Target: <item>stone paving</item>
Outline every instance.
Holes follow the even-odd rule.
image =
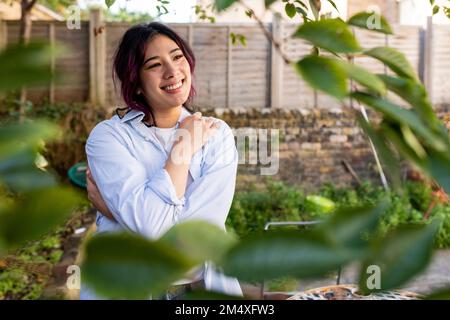
[[[445,288],[450,288],[450,249],[445,250],[440,250],[436,251],[428,267],[421,273],[402,287],[401,289],[421,294],[428,294],[437,290]],[[344,269],[341,275],[341,284],[353,284],[357,283],[359,269],[358,265],[351,265]],[[335,279],[333,277],[332,279],[328,279],[309,282],[300,282],[299,289],[300,291],[312,288],[334,284]]]
[[[439,290],[445,288],[450,288],[450,249],[436,251],[428,267],[421,273],[401,288],[401,289],[425,295]],[[333,275],[328,278],[325,278],[313,280],[300,280],[299,282],[298,291],[303,291],[311,289],[334,285],[336,284],[336,277]],[[359,268],[356,263],[345,268],[344,269],[341,274],[341,284],[356,284],[358,278]],[[250,297],[256,298],[260,297],[260,287],[246,284],[243,284],[243,289],[246,295]],[[273,294],[268,294],[272,298],[283,298],[283,295]]]

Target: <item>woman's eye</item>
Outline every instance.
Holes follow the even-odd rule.
[[[184,57],[183,55],[177,55],[177,57],[176,55],[174,59],[177,60],[178,60]]]
[[[156,64],[151,65],[148,67],[146,68],[149,69],[162,65],[160,63],[156,63]]]

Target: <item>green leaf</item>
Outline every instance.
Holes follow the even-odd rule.
[[[425,297],[425,300],[450,300],[450,288],[446,288],[448,289],[443,289],[432,293]]]
[[[81,197],[71,189],[59,187],[53,187],[44,189],[34,190],[31,192],[22,194],[20,199],[22,199],[0,214],[0,233],[9,247],[14,247],[28,241],[36,238],[42,235],[56,225],[61,223],[72,213],[75,208],[81,201]]]
[[[322,276],[328,272],[336,269],[341,265],[349,261],[355,257],[354,252],[343,249],[339,249],[331,245],[322,237],[316,234],[303,234],[298,231],[280,231],[257,235],[243,240],[229,251],[225,260],[224,269],[226,274],[238,277],[240,279],[250,281],[259,281],[273,279],[283,276],[304,277],[311,277]]]
[[[446,152],[440,153],[432,150],[428,150],[427,166],[427,170],[432,177],[443,187],[447,194],[450,194],[450,152]]]
[[[308,19],[307,16],[308,15],[306,11],[302,8],[301,7],[297,7],[295,8],[298,13],[302,15],[302,16],[303,17],[305,24]]]
[[[433,15],[435,15],[439,12],[440,8],[439,6],[435,5],[433,8]]]
[[[32,146],[35,146],[43,140],[57,138],[61,132],[58,126],[47,121],[40,120],[21,124],[16,124],[5,126],[0,126],[0,162],[6,156]]]
[[[220,262],[225,253],[236,243],[236,239],[217,226],[203,221],[190,221],[175,225],[159,240],[173,247],[178,249],[179,252],[189,252],[189,259],[194,264],[198,264],[209,260],[215,262]]]
[[[87,244],[85,261],[82,267],[84,279],[98,294],[107,298],[116,298],[145,299],[152,295],[159,295],[175,281],[180,279],[189,269],[192,265],[186,260],[182,254],[173,248],[161,242],[150,241],[141,237],[128,234],[95,235]]]
[[[360,115],[357,116],[357,121],[359,125],[369,137],[373,144],[376,149],[383,167],[391,181],[394,190],[399,191],[401,186],[400,168],[399,161],[386,143],[385,138],[381,133],[375,129]]]
[[[58,56],[62,51],[60,47],[54,47],[41,43],[31,43],[27,45],[16,44],[9,46],[0,53],[0,70],[2,70],[2,76],[0,76],[0,92],[8,90],[18,89],[23,86],[29,86],[48,83],[54,77],[50,68],[52,56]]]
[[[273,3],[277,1],[278,0],[265,0],[265,8],[269,8]]]
[[[37,168],[35,164],[36,156],[36,152],[32,148],[28,148],[15,153],[13,153],[4,157],[0,157],[0,181],[2,182],[15,191],[28,191],[39,188],[50,187],[56,185],[56,180],[52,175]]]
[[[384,99],[372,96],[368,94],[360,92],[354,92],[351,96],[364,104],[369,106],[382,113],[386,116],[402,124],[408,125],[414,132],[424,139],[423,143],[425,143],[434,149],[440,151],[444,151],[448,149],[444,141],[429,129],[413,111],[402,108]]]
[[[393,34],[392,28],[384,17],[375,12],[360,12],[351,17],[348,21],[348,24],[365,29],[386,34]]]
[[[0,259],[3,256],[7,254],[7,247],[2,238],[0,234]]]
[[[203,290],[195,290],[197,291],[188,292],[183,298],[183,299],[188,300],[246,300],[246,299],[240,296],[232,296],[221,293]]]
[[[406,142],[403,137],[403,135],[399,126],[394,124],[383,121],[380,126],[380,134],[386,137],[387,140],[394,145],[396,150],[406,159],[408,160],[417,167],[424,171],[427,171],[425,159],[420,158],[414,151]]]
[[[400,76],[408,78],[418,82],[419,81],[412,66],[403,54],[397,50],[390,47],[376,47],[363,53],[374,58],[386,64],[389,68]]]
[[[333,7],[333,8],[339,13],[338,7],[337,6],[333,0],[327,0]]]
[[[340,100],[344,99],[348,95],[347,80],[345,72],[340,63],[333,59],[316,56],[307,56],[295,64],[296,69],[305,81],[311,85],[315,89],[320,90]]]
[[[298,3],[300,5],[307,11],[310,9],[308,7],[303,1],[299,0],[294,0],[294,3]]]
[[[301,25],[294,34],[294,37],[302,38],[310,42],[315,46],[337,53],[353,53],[361,51],[361,49],[356,39],[348,27],[346,23],[339,19],[325,19],[318,21],[311,21]]]
[[[398,288],[416,275],[424,269],[430,261],[433,249],[433,243],[441,222],[436,220],[428,225],[414,226],[410,225],[400,227],[382,238],[374,245],[373,252],[370,258],[365,262],[360,274],[360,279],[359,288],[365,293],[372,291],[378,291]],[[370,289],[367,286],[369,274],[367,272],[367,267],[372,265],[379,266],[381,273],[381,279],[380,288]]]
[[[285,11],[288,16],[288,17],[293,18],[295,16],[296,12],[295,5],[290,3],[286,3],[285,7]]]
[[[378,225],[381,218],[386,212],[389,206],[389,202],[388,199],[384,199],[375,206],[367,206],[347,208],[341,208],[321,225],[320,229],[327,235],[329,240],[340,246],[350,247],[356,249],[363,248],[367,246],[368,237],[374,233]]]
[[[105,0],[105,3],[108,8],[109,9],[115,2],[115,0]]]
[[[328,213],[334,211],[336,204],[331,200],[322,196],[312,195],[308,195],[305,200],[305,205],[309,208],[314,208],[315,211],[318,211],[324,213]]]
[[[215,7],[219,12],[224,10],[231,6],[232,5],[237,1],[235,0],[215,0],[214,3],[215,3]]]
[[[236,34],[232,32],[231,31],[230,36],[232,43],[232,45],[235,45],[236,43]]]
[[[386,95],[386,87],[382,80],[364,68],[347,62],[342,60],[335,60],[340,64],[347,74],[348,77],[354,80],[360,84],[373,91],[381,95]]]
[[[447,145],[450,145],[449,136],[447,130],[442,122],[438,119],[428,98],[426,90],[422,84],[409,79],[394,77],[382,74],[377,76],[385,83],[389,90],[395,93],[411,105],[422,120],[430,126],[434,133],[439,134],[441,139],[445,141]]]
[[[245,36],[240,34],[239,33],[238,37],[241,44],[245,47],[247,46],[247,41]]]
[[[417,82],[408,79],[395,77],[383,74],[379,74],[378,76],[386,85],[388,89],[400,96],[404,100],[414,107],[414,108],[423,119],[430,123],[435,123],[437,120],[437,118],[427,96],[427,93],[423,85]]]

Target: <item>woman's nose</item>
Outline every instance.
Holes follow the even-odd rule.
[[[175,77],[177,73],[177,69],[175,65],[173,63],[170,63],[166,64],[165,72],[164,73],[164,77],[165,79],[169,79]]]

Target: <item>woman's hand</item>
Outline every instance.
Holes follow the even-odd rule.
[[[188,176],[188,172],[193,155],[200,149],[217,130],[219,128],[219,124],[214,122],[213,118],[202,118],[200,112],[196,112],[196,113],[185,118],[180,125],[177,134],[179,134],[177,142],[173,145],[170,156],[166,162],[165,169],[170,176],[177,195],[180,199],[184,195],[187,183]]]
[[[94,180],[88,167],[86,173],[87,186],[88,198],[96,209],[104,216],[109,219],[115,221],[115,219],[111,212],[104,201]]]
[[[201,112],[197,112],[192,115],[185,118],[178,128],[186,130],[180,134],[181,136],[179,142],[189,149],[191,157],[199,150],[199,149],[203,147],[211,136],[216,132],[219,127],[219,124],[215,122],[213,118],[206,117],[202,117]]]

